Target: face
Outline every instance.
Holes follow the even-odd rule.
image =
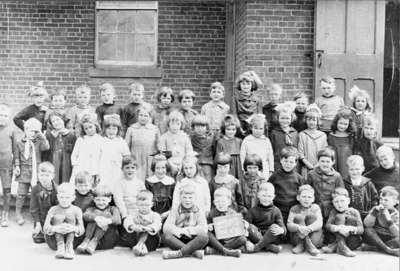
[[[259,170],[258,166],[254,165],[247,165],[246,170],[246,171],[249,175],[254,177],[255,176],[258,174]]]
[[[252,85],[250,81],[246,80],[242,80],[239,85],[240,85],[240,89],[243,94],[248,95],[251,93],[251,89]]]
[[[291,114],[289,113],[283,112],[279,114],[278,121],[281,127],[282,128],[286,128],[290,126],[291,122]]]
[[[332,201],[334,206],[337,211],[342,212],[346,211],[348,208],[350,201],[348,197],[341,195],[334,197],[333,201]]]
[[[183,207],[187,208],[191,208],[194,204],[194,199],[195,195],[194,194],[190,194],[184,193],[180,196],[181,203]]]
[[[44,91],[35,91],[31,96],[33,104],[34,104],[39,107],[43,105],[45,101],[47,95],[46,94]]]
[[[41,168],[38,173],[38,179],[39,181],[43,186],[47,187],[51,186],[52,181],[54,177],[54,171],[50,169],[45,168]]]
[[[303,190],[300,195],[297,196],[297,199],[301,205],[305,208],[308,208],[313,204],[314,200],[314,193],[312,191],[308,190]]]
[[[94,198],[94,202],[97,208],[101,210],[105,209],[109,204],[111,201],[111,197],[103,196],[97,196]]]
[[[299,112],[305,112],[308,105],[308,99],[305,97],[300,97],[302,98],[298,98],[295,102],[296,106],[296,110]]]
[[[138,120],[139,124],[144,125],[145,125],[149,122],[150,118],[150,117],[149,113],[142,110],[140,110],[138,116]]]
[[[83,127],[85,134],[89,136],[93,136],[96,132],[96,127],[93,123],[87,122],[85,123],[83,123]]]
[[[229,197],[225,196],[219,196],[214,198],[214,204],[217,210],[221,212],[226,212],[231,204],[231,199]]]
[[[75,185],[75,187],[79,194],[84,195],[86,195],[90,190],[90,186],[89,181],[84,182],[80,183],[79,183]]]
[[[348,130],[349,123],[349,119],[341,118],[340,118],[337,123],[337,130],[340,132],[346,132],[347,128]]]
[[[353,164],[349,166],[349,175],[351,179],[359,179],[361,177],[364,170],[364,166],[362,164],[358,163],[353,163]]]
[[[148,199],[144,200],[142,200],[137,202],[136,204],[139,212],[141,214],[149,214],[151,211],[152,205],[152,201]]]
[[[131,92],[131,96],[130,94],[132,102],[136,103],[140,103],[142,102],[144,89],[136,89],[138,90],[132,90]]]
[[[172,100],[172,97],[168,94],[161,96],[160,99],[161,104],[166,106],[171,104]]]
[[[111,89],[106,89],[101,91],[101,101],[105,104],[112,104],[114,100],[115,95],[113,90]]]
[[[275,195],[273,191],[265,190],[260,190],[258,193],[258,197],[260,204],[264,206],[268,206],[272,204],[274,199]]]
[[[370,139],[374,139],[376,136],[377,130],[376,132],[376,127],[373,125],[366,125],[363,127],[363,131],[365,138]]]
[[[57,196],[58,201],[60,206],[64,208],[70,207],[72,203],[75,198],[75,195],[73,194],[67,193],[63,192],[65,193],[58,193]]]
[[[58,131],[64,128],[65,128],[64,125],[64,121],[58,116],[52,116],[50,120],[51,123],[54,129],[54,130]]]
[[[207,126],[203,125],[195,125],[194,128],[194,132],[199,135],[205,135],[207,131]]]
[[[4,109],[0,111],[0,126],[2,126],[6,125],[9,120],[10,116],[10,112],[9,111]]]
[[[264,125],[262,124],[264,123],[255,123],[252,127],[252,135],[257,138],[262,136],[263,134],[264,136],[265,129]]]
[[[161,179],[165,177],[167,172],[167,170],[166,163],[164,162],[159,162],[155,164],[154,172],[156,176],[156,177]]]
[[[228,175],[230,168],[230,164],[226,164],[224,165],[218,164],[217,167],[217,174],[220,176],[224,176]]]
[[[122,169],[124,176],[126,179],[130,180],[134,178],[136,173],[136,169],[137,169],[136,165],[132,164],[126,164],[128,165],[124,165]]]
[[[111,139],[116,137],[118,133],[118,127],[116,126],[110,126],[106,128],[105,133],[106,137],[110,138]]]
[[[389,209],[393,209],[398,202],[398,201],[395,197],[387,195],[385,196],[380,196],[380,198],[379,202],[384,208]]]
[[[269,98],[272,103],[278,103],[281,95],[281,91],[274,88],[273,88],[269,90]]]
[[[179,120],[171,120],[169,123],[169,130],[173,133],[178,133],[176,132],[180,131],[182,124]]]
[[[355,98],[354,103],[356,109],[362,111],[364,111],[366,109],[367,105],[367,99],[365,97],[359,96]]]
[[[27,139],[32,140],[34,139],[36,135],[39,131],[31,129],[32,128],[25,128],[24,133],[25,131],[25,135]]]
[[[213,87],[210,92],[210,98],[215,102],[217,102],[223,99],[224,95],[224,94],[223,90],[219,87]]]
[[[235,125],[231,125],[226,127],[225,128],[225,136],[229,138],[234,138],[236,134],[237,130],[237,129]]]
[[[87,92],[80,92],[79,94],[78,92],[76,99],[77,99],[77,103],[82,106],[85,106],[89,104],[90,98],[90,94]]]
[[[318,122],[318,118],[314,116],[307,116],[306,119],[306,123],[308,128],[311,129],[316,129],[317,127]]]
[[[193,163],[187,163],[183,165],[183,170],[185,174],[188,178],[191,178],[195,176],[196,172],[197,168],[196,170],[196,165]]]
[[[52,97],[52,101],[51,102],[53,107],[56,108],[64,108],[66,101],[64,96],[62,95],[56,95]]]
[[[188,110],[192,108],[193,106],[193,99],[190,97],[182,97],[181,104],[182,108],[186,110]]]
[[[291,172],[296,166],[297,164],[296,157],[294,156],[288,156],[290,157],[283,158],[280,160],[283,170],[287,172]]]
[[[318,161],[319,166],[324,173],[329,173],[332,169],[334,162],[330,157],[325,156],[321,156]]]
[[[333,83],[329,83],[322,81],[321,82],[320,87],[322,95],[328,97],[332,95],[333,95],[333,94],[335,90],[335,85]]]
[[[377,156],[379,163],[383,168],[388,169],[392,168],[394,165],[394,161],[395,159],[394,154],[385,152],[381,153],[380,152]]]

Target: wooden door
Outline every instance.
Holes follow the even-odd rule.
[[[383,84],[383,68],[385,21],[385,1],[379,0],[316,0],[315,14],[315,97],[320,96],[319,81],[321,77],[328,75],[334,77],[336,82],[337,94],[343,96],[346,104],[350,104],[348,94],[353,85],[357,85],[360,88],[368,91],[373,101],[375,113],[379,121],[379,130],[381,132]]]

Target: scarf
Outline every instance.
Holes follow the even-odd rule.
[[[258,106],[257,99],[253,93],[252,92],[250,96],[243,95],[239,90],[237,98],[237,113],[240,121],[247,121],[252,115],[258,112]]]
[[[195,216],[199,211],[199,209],[195,206],[190,207],[192,208],[186,208],[182,206],[182,203],[178,208],[177,212],[178,212],[177,220],[176,222],[176,226],[184,228],[184,227],[195,226],[196,224],[196,220]]]
[[[37,181],[37,164],[35,148],[34,144],[32,140],[26,139],[24,146],[24,157],[27,161],[28,160],[30,156],[32,160],[32,167],[31,186],[32,186],[36,185]]]

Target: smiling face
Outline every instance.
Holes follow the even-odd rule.
[[[214,198],[214,204],[217,210],[221,212],[225,212],[228,211],[229,206],[231,205],[231,201],[230,197],[220,195],[220,196]]]
[[[298,98],[295,102],[296,106],[296,110],[299,112],[305,112],[309,103],[307,98],[305,97],[302,97]]]
[[[340,118],[337,122],[337,130],[340,132],[346,132],[349,126],[349,119],[344,118]]]
[[[75,185],[76,190],[77,190],[80,195],[85,195],[89,193],[91,185],[90,187],[90,185],[89,181],[85,181],[87,182],[80,182]]]
[[[252,83],[249,81],[245,79],[244,78],[241,82],[240,80],[239,86],[240,84],[240,90],[242,93],[242,94],[246,95],[250,95],[252,86]]]
[[[296,157],[294,156],[289,156],[285,158],[284,157],[280,159],[281,165],[282,167],[285,172],[290,172],[294,170],[297,164]]]
[[[180,200],[183,207],[188,209],[193,207],[194,205],[195,194],[193,193],[182,193],[180,196]]]
[[[87,106],[89,104],[90,98],[90,93],[88,92],[80,92],[76,94],[78,95],[76,97],[77,101],[77,104],[80,106]]]
[[[114,100],[115,97],[114,90],[110,88],[108,88],[101,91],[101,101],[105,104],[112,104]]]
[[[378,153],[377,156],[379,163],[382,167],[382,168],[389,169],[393,167],[394,166],[395,158],[394,154],[392,153],[384,152],[380,152],[382,153]]]
[[[234,138],[237,132],[237,129],[235,125],[230,125],[226,127],[225,128],[225,136],[229,138]]]
[[[301,206],[305,208],[309,208],[313,203],[315,199],[314,194],[314,192],[310,190],[303,190],[298,196],[297,194],[297,199],[301,205]]]
[[[260,190],[257,195],[258,195],[258,197],[260,204],[264,206],[268,206],[272,204],[275,196],[274,191],[270,190]]]
[[[224,96],[224,92],[221,88],[217,86],[213,86],[210,92],[210,97],[214,102],[218,102],[222,100]]]
[[[132,164],[125,164],[122,169],[124,176],[127,180],[132,180],[135,176],[137,168],[136,165]]]
[[[357,96],[354,101],[354,105],[356,109],[362,111],[366,110],[367,106],[367,98],[362,96]]]
[[[54,115],[52,116],[51,116],[50,120],[52,127],[53,125],[54,130],[59,131],[65,128],[64,123],[64,122],[60,116]]]
[[[172,100],[172,98],[170,94],[165,94],[160,97],[160,102],[163,106],[167,106],[171,104]]]
[[[105,196],[97,196],[94,198],[94,202],[97,208],[101,210],[103,210],[108,207],[108,206],[111,201],[111,197]]]
[[[281,128],[284,129],[290,126],[292,120],[291,115],[289,112],[283,112],[279,113],[278,121],[280,125]]]
[[[334,162],[330,157],[326,156],[321,156],[318,160],[318,164],[322,172],[327,174],[331,172]]]
[[[167,170],[166,161],[160,161],[155,164],[154,173],[157,178],[162,179],[166,176],[167,172]]]
[[[348,164],[349,175],[352,180],[357,180],[361,177],[364,170],[364,166],[360,163],[353,163],[349,165]]]
[[[337,195],[333,198],[332,202],[335,208],[338,212],[343,212],[347,210],[349,206],[350,200],[349,198],[343,195]]]
[[[64,95],[54,95],[52,98],[51,103],[53,108],[64,108],[65,106],[66,101]]]

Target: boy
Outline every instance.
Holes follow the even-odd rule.
[[[52,113],[56,113],[64,116],[66,113],[66,106],[65,108],[66,102],[66,93],[65,89],[58,89],[50,94],[50,108],[47,110],[44,118],[46,126],[48,131],[49,129],[49,117]]]
[[[282,167],[276,171],[268,180],[270,183],[274,185],[275,191],[274,205],[280,209],[285,223],[286,223],[289,214],[290,208],[296,204],[297,200],[298,188],[305,183],[304,178],[300,174],[296,172],[297,167],[298,153],[297,149],[293,146],[282,148],[280,162]]]
[[[379,163],[379,167],[373,169],[365,174],[365,177],[370,178],[375,186],[376,190],[379,192],[383,187],[388,186],[393,186],[400,193],[399,170],[399,164],[395,160],[395,155],[391,147],[386,145],[383,145],[377,149],[376,153]]]
[[[10,203],[11,195],[11,182],[12,178],[14,155],[17,143],[17,134],[15,129],[10,124],[10,120],[11,112],[9,107],[5,104],[0,104],[0,175],[2,187],[3,195],[3,209],[0,223],[2,227],[7,227],[9,224],[8,220]]]
[[[121,224],[120,212],[116,206],[111,206],[109,205],[112,199],[112,191],[105,185],[98,185],[94,191],[94,204],[95,206],[87,208],[83,215],[83,219],[87,224],[86,226],[85,237],[82,243],[77,247],[77,251],[81,253],[87,253],[93,255],[96,249],[110,249],[114,247],[118,239],[117,228],[116,226]]]
[[[225,116],[229,112],[230,108],[223,100],[224,99],[225,91],[224,86],[219,82],[215,82],[211,84],[210,96],[211,100],[202,106],[201,110],[201,114],[206,116],[211,131],[216,134],[219,134],[220,128],[223,120]]]
[[[222,187],[215,190],[214,195],[214,206],[211,210],[209,214],[207,219],[208,225],[208,233],[209,241],[208,245],[205,250],[205,255],[217,254],[221,254],[225,256],[239,257],[241,256],[241,252],[240,248],[245,245],[247,240],[245,236],[239,236],[235,237],[225,240],[218,240],[216,237],[213,222],[213,218],[223,216],[237,214],[237,212],[230,207],[232,203],[232,195],[231,191],[224,187]]]
[[[329,76],[327,76],[320,79],[320,87],[322,96],[318,97],[315,102],[317,106],[321,109],[322,115],[320,121],[320,130],[328,134],[331,130],[331,126],[334,118],[340,108],[344,106],[344,102],[343,98],[339,96],[334,94],[336,88],[335,83],[335,79]]]
[[[124,115],[122,119],[121,119],[123,128],[124,126],[127,130],[128,127],[134,123],[138,122],[137,121],[138,114],[137,113],[138,109],[142,106],[144,106],[148,108],[152,108],[152,106],[146,102],[143,101],[144,93],[144,87],[141,83],[137,82],[134,83],[130,84],[128,88],[130,92],[131,103],[127,104],[123,109],[123,113]]]
[[[247,214],[245,215],[245,219],[249,224],[249,241],[246,242],[246,251],[250,253],[258,252],[265,249],[274,253],[279,253],[283,248],[279,245],[276,244],[280,242],[280,238],[286,234],[286,230],[280,210],[275,206],[273,204],[273,200],[275,196],[274,186],[270,183],[262,183],[259,188],[257,195],[259,201],[258,205],[248,210]]]
[[[180,91],[178,96],[178,100],[180,104],[180,107],[179,112],[184,116],[185,122],[183,130],[185,133],[190,134],[191,130],[191,123],[194,117],[199,114],[197,111],[192,108],[195,99],[195,95],[192,90],[187,89],[183,89],[185,90]]]
[[[333,201],[334,209],[331,210],[330,214],[325,226],[327,231],[334,234],[336,239],[335,242],[328,245],[322,248],[323,253],[332,253],[336,252],[347,257],[352,257],[356,256],[356,253],[352,251],[358,248],[362,243],[362,235],[364,231],[363,225],[360,214],[356,209],[349,207],[350,200],[349,195],[346,189],[340,187],[335,189],[333,196]]]
[[[327,148],[320,150],[317,155],[318,165],[313,170],[309,172],[307,182],[309,184],[315,189],[315,202],[321,207],[322,215],[325,222],[328,217],[330,211],[332,208],[332,194],[336,188],[341,187],[345,187],[341,176],[338,172],[334,170],[333,166],[335,162],[335,153],[331,148],[327,147]]]
[[[160,232],[162,224],[160,215],[152,210],[153,202],[153,194],[145,189],[138,192],[136,199],[137,208],[130,217],[124,220],[123,227],[125,231],[123,244],[121,245],[131,247],[135,256],[143,256],[157,249],[160,242]]]
[[[296,129],[298,133],[307,129],[307,126],[305,116],[306,111],[309,104],[309,97],[303,92],[299,92],[301,93],[297,93],[294,97],[294,101],[296,105],[294,112],[296,116],[296,119],[292,122],[291,126]]]
[[[78,172],[75,177],[75,199],[73,202],[73,204],[81,209],[83,213],[85,212],[87,208],[93,205],[93,200],[94,198],[93,193],[91,189],[92,185],[92,181],[91,176],[87,171],[81,171],[83,172]]]
[[[344,185],[346,189],[349,193],[350,202],[350,206],[354,208],[359,211],[362,219],[364,219],[368,213],[374,206],[378,205],[379,196],[374,185],[370,179],[362,176],[362,172],[364,171],[364,165],[362,157],[358,155],[350,155],[347,160],[347,164],[349,172],[349,176],[344,179]]]
[[[100,87],[100,96],[102,103],[102,105],[98,106],[95,111],[98,117],[98,122],[99,120],[100,127],[103,127],[104,116],[107,115],[116,114],[120,116],[121,120],[123,116],[123,108],[119,105],[115,104],[114,100],[115,98],[115,89],[113,85],[109,83],[103,83]],[[123,127],[122,131],[125,131],[124,127]]]
[[[48,211],[53,206],[57,204],[57,194],[56,185],[53,180],[54,178],[54,166],[48,162],[44,162],[39,165],[38,172],[38,183],[32,188],[30,200],[30,212],[32,216],[34,229],[32,235],[33,241],[36,243],[45,243],[42,227],[43,228]]]
[[[323,240],[323,230],[322,232],[323,221],[320,207],[314,203],[314,190],[311,186],[306,184],[299,187],[297,199],[299,203],[291,208],[289,214],[287,224],[287,229],[290,233],[290,240],[295,247],[291,250],[295,254],[302,253],[305,249],[313,256],[319,255],[320,251],[316,248],[322,246]]]
[[[58,205],[51,207],[47,215],[43,228],[45,235],[46,242],[51,249],[55,249],[57,250],[55,258],[74,259],[74,254],[73,245],[74,237],[82,235],[85,231],[82,218],[82,211],[77,207],[72,204],[75,192],[72,184],[68,183],[63,183],[58,188],[57,195]]]
[[[207,225],[205,213],[198,208],[195,204],[196,187],[191,184],[186,184],[181,188],[179,198],[180,196],[180,203],[178,207],[171,210],[163,228],[164,233],[162,237],[163,243],[173,251],[163,251],[163,259],[174,259],[192,255],[197,258],[203,259],[204,253],[203,248],[208,244]]]
[[[264,105],[262,109],[263,114],[264,114],[266,119],[269,126],[269,127],[268,131],[271,132],[273,128],[279,127],[278,118],[278,112],[276,111],[276,107],[278,104],[282,94],[282,87],[278,84],[273,83],[269,86],[267,90],[268,91],[268,95],[270,102]]]
[[[364,240],[366,243],[376,247],[386,253],[395,256],[400,256],[399,241],[399,213],[395,206],[398,204],[398,192],[394,187],[386,186],[380,190],[380,204],[371,210],[364,220],[365,231],[364,232]]]

